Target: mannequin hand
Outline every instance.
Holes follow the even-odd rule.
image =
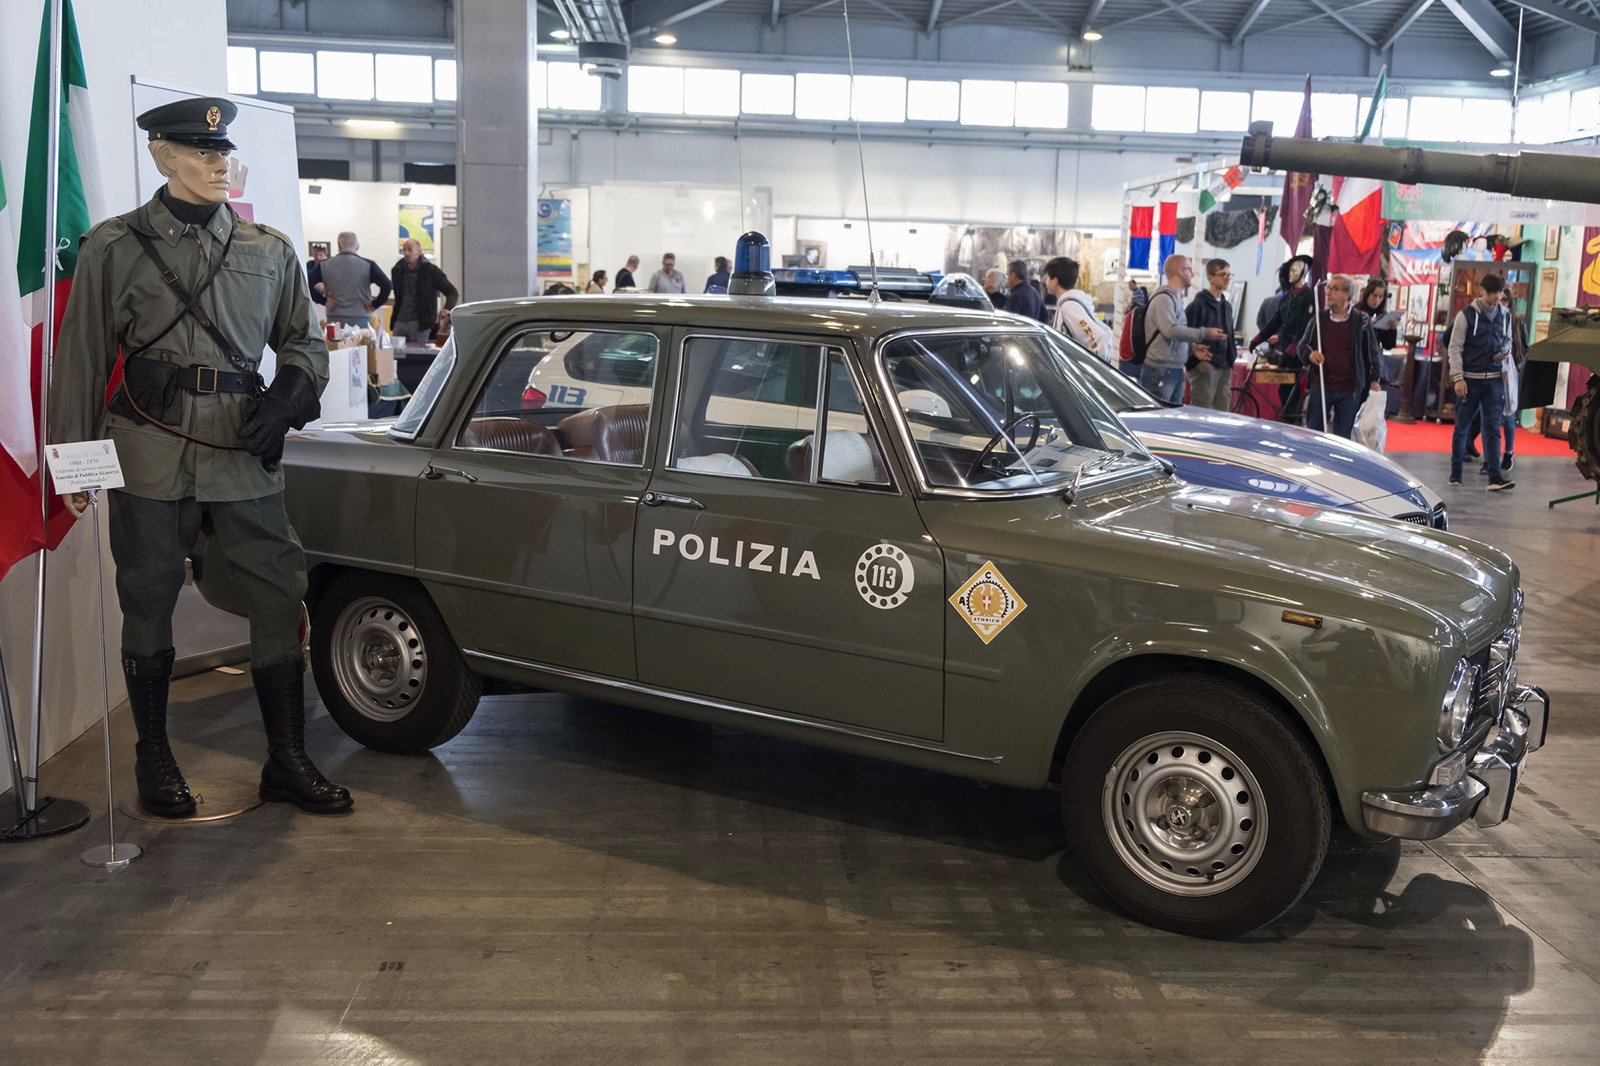
[[[292,428],[300,428],[319,414],[317,396],[311,377],[298,366],[285,366],[280,369],[271,387],[262,395],[246,402],[244,419],[239,429],[238,434],[246,450],[261,460],[263,467],[269,471],[276,469],[282,457],[284,436]]]
[[[1324,357],[1320,350],[1313,350],[1309,356],[1309,360],[1312,365],[1321,365],[1325,362]]]
[[[1454,384],[1454,390],[1457,397],[1465,398],[1468,391],[1465,379],[1457,379]]]
[[[75,517],[81,517],[89,504],[89,495],[85,491],[61,494],[60,499],[68,511]]]

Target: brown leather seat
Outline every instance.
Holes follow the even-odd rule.
[[[461,447],[513,452],[534,455],[562,455],[559,442],[551,430],[540,424],[509,417],[476,418],[463,429],[459,442]]]
[[[557,428],[569,446],[569,454],[576,457],[590,457],[599,461],[633,465],[641,464],[649,416],[649,404],[629,404],[597,408],[570,416],[559,423]]]

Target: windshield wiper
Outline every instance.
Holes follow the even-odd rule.
[[[1069,505],[1074,502],[1078,494],[1081,482],[1086,473],[1094,473],[1115,465],[1127,457],[1123,451],[1114,450],[1079,465],[1064,495],[1065,501]]]

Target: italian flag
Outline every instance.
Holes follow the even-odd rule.
[[[1335,189],[1335,203],[1338,211],[1330,239],[1328,270],[1332,273],[1375,275],[1381,270],[1382,216],[1382,183],[1379,179],[1346,177]],[[1380,73],[1368,113],[1356,143],[1363,143],[1377,124],[1385,103],[1387,88],[1387,66]]]
[[[1245,175],[1243,169],[1238,166],[1233,166],[1214,176],[1208,187],[1202,191],[1199,200],[1199,212],[1203,214],[1210,211],[1220,201],[1243,182]]]
[[[63,0],[62,95],[57,185],[56,246],[47,277],[45,241],[48,170],[50,23],[50,0],[44,12],[37,63],[19,239],[10,242],[9,215],[0,230],[0,254],[15,255],[17,273],[0,284],[0,456],[0,576],[16,562],[43,547],[55,547],[71,526],[71,517],[52,494],[48,530],[40,528],[40,465],[37,447],[37,396],[44,328],[46,284],[54,285],[56,319],[51,328],[58,332],[76,265],[79,239],[103,205],[88,110],[86,74],[70,0]]]

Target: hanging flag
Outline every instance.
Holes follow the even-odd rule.
[[[1369,178],[1344,178],[1336,195],[1336,213],[1329,243],[1329,270],[1333,273],[1372,275],[1380,272],[1383,231],[1381,181]]]
[[[1175,252],[1177,217],[1177,202],[1161,201],[1159,205],[1158,224],[1159,245],[1157,269],[1163,271],[1166,260]]]
[[[43,339],[46,285],[55,285],[55,321],[50,328],[59,331],[77,261],[78,241],[102,206],[89,114],[86,73],[70,0],[63,2],[61,101],[57,187],[57,236],[49,278],[45,256],[46,198],[50,179],[48,159],[51,9],[45,5],[36,69],[20,232],[15,257],[20,309],[30,333],[26,351],[11,351],[8,338],[0,366],[0,389],[8,400],[27,395],[25,439],[13,439],[14,426],[6,422],[0,486],[0,572],[42,546],[54,548],[70,527],[71,516],[52,495],[48,531],[40,529],[40,475],[35,433],[39,413],[35,408]]]
[[[1153,220],[1153,208],[1149,206],[1134,206],[1130,212],[1130,238],[1128,264],[1130,270],[1150,270],[1151,239]]]
[[[1286,176],[1282,195],[1279,228],[1291,255],[1295,254],[1305,230],[1305,214],[1310,204],[1317,174],[1289,172]],[[1312,78],[1308,75],[1306,80],[1302,107],[1295,133],[1296,139],[1312,139],[1311,107]]]
[[[38,549],[39,500],[35,402],[36,390],[30,373],[29,338],[15,275],[8,269],[0,268],[0,577],[15,563]],[[3,172],[0,173],[0,254],[8,267],[15,259],[17,249]]]
[[[1257,238],[1258,242],[1255,273],[1259,276],[1262,272],[1264,250],[1267,226],[1267,210],[1263,208],[1258,211],[1258,231]]]
[[[1198,210],[1202,214],[1209,212],[1224,197],[1243,182],[1245,175],[1243,168],[1239,166],[1234,166],[1214,176],[1209,186],[1200,193]]]
[[[1365,121],[1355,143],[1364,143],[1374,130],[1375,121],[1382,112],[1385,104],[1387,88],[1387,64],[1381,69]]]

